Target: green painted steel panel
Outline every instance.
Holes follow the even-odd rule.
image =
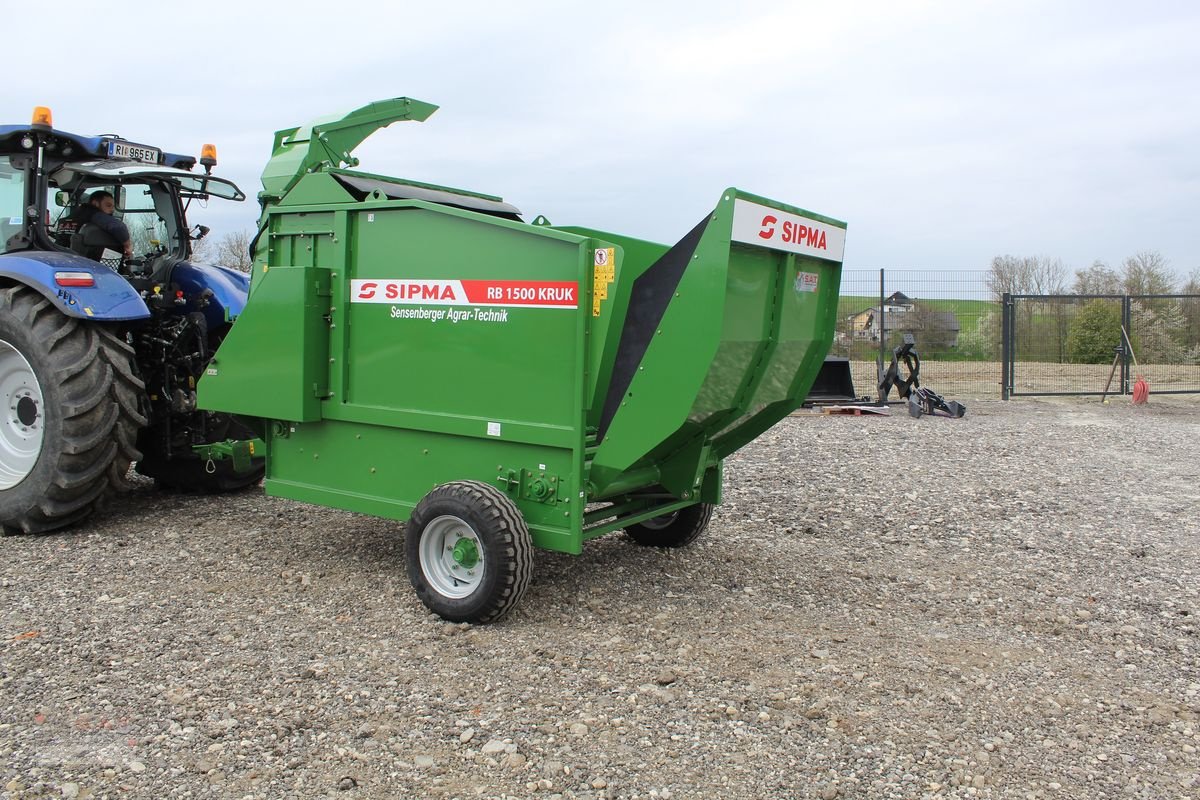
[[[328,324],[324,318],[329,308],[329,272],[305,266],[278,266],[260,277],[247,305],[209,365],[197,388],[201,407],[270,420],[309,421],[320,418],[320,400],[328,394]]]
[[[840,247],[836,236],[844,236],[845,224],[732,189],[725,191],[712,214],[693,231],[693,241],[684,240],[641,276],[645,278],[670,258],[686,265],[673,287],[673,297],[650,334],[646,348],[619,397],[619,404],[595,452],[589,479],[598,490],[649,463],[659,464],[672,489],[683,491],[685,478],[698,490],[707,467],[745,442],[736,434],[737,425],[751,423],[758,433],[800,405],[831,342],[840,276]],[[780,227],[780,219],[792,226],[806,222],[832,239],[829,259],[794,251],[818,249],[780,240],[795,229]],[[705,447],[720,435],[723,447]],[[641,313],[635,306],[627,311],[628,319]],[[617,296],[629,302],[629,286]],[[736,213],[740,200],[743,217]]]
[[[556,448],[478,437],[450,435],[423,430],[326,420],[318,423],[290,425],[268,440],[269,461],[265,485],[267,494],[405,521],[420,498],[437,485],[458,480],[477,480],[503,488],[509,471],[528,471],[533,479],[543,476],[554,492],[546,501],[535,501],[519,490],[510,492],[527,521],[536,546],[578,554],[583,541],[578,533],[584,508],[578,497],[578,462],[570,448]]]
[[[567,242],[540,235],[534,226],[517,231],[427,208],[398,208],[352,214],[351,226],[355,260],[339,289],[350,293],[343,304],[349,331],[344,356],[350,371],[339,397],[350,406],[417,410],[479,420],[478,433],[484,435],[489,424],[527,423],[576,428],[579,384],[583,368],[576,351],[583,266],[582,240]]]

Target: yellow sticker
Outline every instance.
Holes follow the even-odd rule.
[[[89,317],[93,316],[93,312],[91,308],[89,307],[84,307],[84,311]]]
[[[608,297],[608,284],[605,282],[601,282],[596,285],[595,290],[594,298],[598,301],[606,300]]]

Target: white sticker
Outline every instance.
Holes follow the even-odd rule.
[[[819,281],[819,274],[815,273],[799,272],[794,283],[795,292],[817,292]]]
[[[373,223],[375,220],[375,214],[373,213],[368,213],[367,218],[368,223]]]
[[[733,240],[775,249],[838,261],[843,259],[846,231],[839,227],[739,198],[735,202],[732,235]]]
[[[501,424],[497,422],[487,422],[487,435],[492,436],[501,436]]]
[[[20,226],[22,221],[21,217],[17,216],[18,217],[9,217],[9,225]]]

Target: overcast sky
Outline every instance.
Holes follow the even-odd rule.
[[[4,51],[10,74],[3,96],[3,122],[24,122],[35,104],[51,105],[56,127],[84,134],[113,133],[175,152],[197,152],[204,141],[219,147],[218,173],[237,181],[252,199],[243,204],[213,203],[195,217],[221,233],[254,227],[260,173],[276,129],[403,94],[442,106],[425,124],[402,123],[378,133],[357,151],[366,170],[502,195],[526,214],[668,242],[681,238],[730,185],[849,222],[846,267],[982,269],[999,254],[1057,256],[1074,269],[1099,259],[1114,265],[1137,251],[1158,249],[1181,275],[1200,267],[1200,4],[1088,2],[614,2],[258,3],[209,0],[202,3],[66,3],[8,11]]]

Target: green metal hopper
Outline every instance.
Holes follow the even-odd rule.
[[[577,554],[587,540],[622,528],[641,544],[679,547],[699,535],[721,495],[721,461],[800,405],[819,371],[834,329],[846,224],[732,188],[720,193],[711,212],[673,247],[602,231],[521,221],[516,209],[495,197],[344,169],[353,148],[374,130],[398,119],[425,119],[435,107],[401,98],[277,135],[274,155],[264,174],[263,213],[250,300],[198,387],[201,406],[257,419],[265,446],[267,494],[406,521],[409,576],[425,605],[450,620],[489,621],[513,608],[529,580],[533,546]]]

